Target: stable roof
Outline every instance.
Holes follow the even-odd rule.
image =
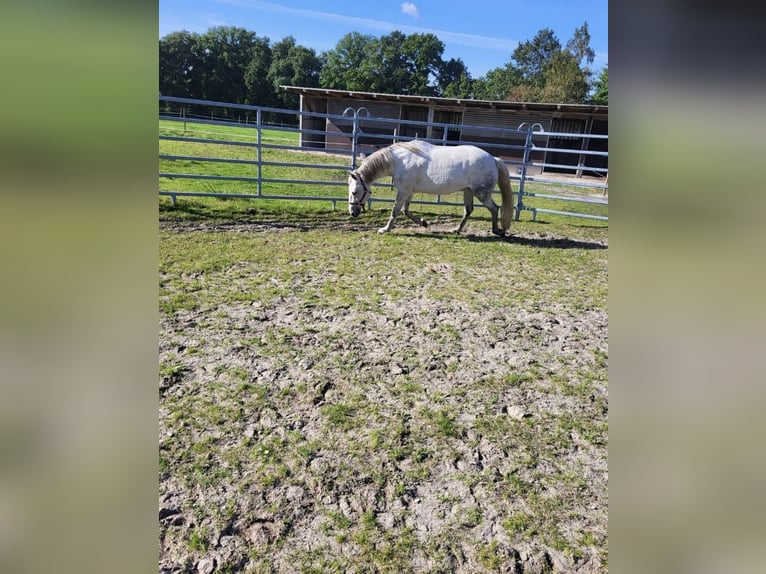
[[[584,116],[608,118],[608,106],[585,104],[571,104],[503,101],[459,98],[450,98],[430,96],[405,95],[306,87],[283,85],[279,86],[289,92],[311,97],[320,97],[387,102],[416,105],[434,105],[444,107],[456,107],[517,112],[527,112],[569,116]]]

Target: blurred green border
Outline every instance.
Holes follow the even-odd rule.
[[[11,531],[0,532],[0,572],[144,572],[157,568],[157,289],[158,247],[156,183],[157,161],[158,8],[155,2],[109,2],[25,1],[0,4],[0,69],[4,75],[0,96],[0,256],[4,261],[0,295],[0,351],[4,372],[0,386],[3,472],[0,476],[0,499]]]

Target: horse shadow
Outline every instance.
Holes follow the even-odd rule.
[[[193,202],[179,202],[178,206],[160,205],[161,221],[163,215],[172,215],[164,222],[170,227],[198,226],[204,229],[221,231],[248,228],[261,231],[290,229],[305,232],[314,229],[328,229],[369,234],[374,234],[377,225],[382,225],[388,215],[382,212],[376,221],[349,221],[344,218],[326,218],[321,214],[305,217],[299,222],[288,215],[259,207],[240,211],[230,214],[213,212],[205,206],[197,205]],[[594,241],[584,241],[561,237],[531,236],[512,234],[501,237],[489,233],[481,234],[465,229],[459,234],[449,230],[436,228],[432,219],[428,228],[402,226],[392,230],[391,234],[434,240],[461,240],[477,243],[495,243],[499,242],[536,248],[557,249],[574,249],[601,250],[608,249],[608,245]],[[185,215],[178,219],[172,217],[173,212]]]
[[[499,242],[536,248],[557,249],[570,249],[603,250],[608,249],[608,245],[599,242],[578,240],[562,237],[534,237],[510,234],[501,237],[489,234],[475,234],[468,232],[457,234],[452,231],[440,231],[436,230],[416,232],[401,230],[396,230],[397,235],[405,235],[422,238],[430,238],[435,240],[452,239],[460,239],[475,243],[495,243]]]

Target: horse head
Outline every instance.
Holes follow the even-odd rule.
[[[349,190],[348,200],[349,212],[352,217],[357,217],[361,212],[365,210],[365,202],[371,197],[371,192],[368,186],[364,181],[361,175],[356,171],[349,171],[349,176],[348,180]]]

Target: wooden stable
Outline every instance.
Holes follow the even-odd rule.
[[[608,140],[579,137],[583,134],[608,135],[608,106],[592,105],[495,101],[389,94],[288,86],[282,86],[284,90],[300,95],[300,112],[312,112],[334,116],[342,115],[350,108],[354,110],[367,109],[361,117],[363,132],[357,141],[360,151],[369,152],[392,143],[398,139],[419,138],[452,142],[466,141],[480,146],[507,161],[521,161],[522,151],[501,146],[523,146],[525,138],[516,131],[523,124],[539,124],[544,132],[573,135],[554,135],[535,138],[536,147],[551,149],[532,151],[531,162],[549,166],[533,168],[530,173],[552,172],[569,173],[578,176],[588,172],[588,167],[607,168],[607,157],[563,152],[554,150],[608,151]],[[306,148],[351,149],[352,118],[314,117],[301,115],[301,128],[319,133],[301,134],[301,146]],[[365,117],[368,113],[370,117],[397,121],[376,122]],[[406,122],[425,122],[438,125],[410,124]]]

